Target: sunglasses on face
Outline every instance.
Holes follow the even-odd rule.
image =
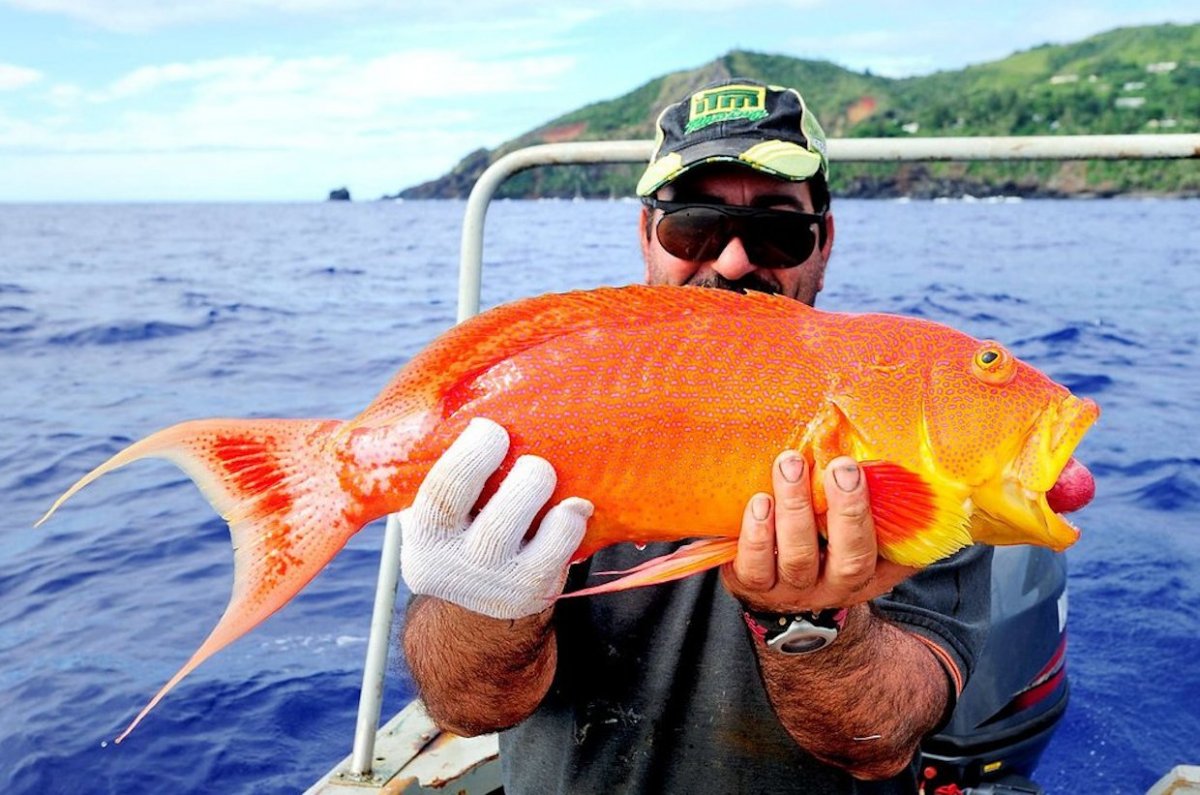
[[[663,211],[655,226],[658,241],[668,253],[677,258],[701,262],[717,259],[733,237],[738,237],[752,263],[761,268],[778,269],[795,267],[808,259],[816,248],[825,228],[825,213],[814,214],[784,210],[717,204],[674,202],[648,198],[643,200],[647,206]]]

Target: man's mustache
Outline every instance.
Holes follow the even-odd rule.
[[[696,276],[686,283],[690,286],[694,286],[720,289],[743,293],[750,291],[756,291],[771,294],[777,294],[781,292],[779,286],[765,280],[756,273],[751,273],[737,280],[730,280],[716,273],[709,273],[702,276]]]

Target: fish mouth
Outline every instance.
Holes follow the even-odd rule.
[[[1016,456],[997,477],[972,490],[971,498],[977,510],[973,512],[971,531],[975,540],[995,545],[1034,544],[1062,551],[1079,539],[1080,531],[1061,514],[1079,509],[1089,502],[1094,492],[1094,480],[1086,468],[1072,457],[1085,433],[1098,420],[1100,409],[1094,401],[1070,395],[1047,406],[1037,417]]]

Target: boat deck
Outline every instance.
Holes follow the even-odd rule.
[[[306,795],[363,795],[374,792],[383,795],[409,795],[452,792],[464,795],[485,795],[501,790],[498,740],[495,734],[466,738],[438,729],[419,700],[414,700],[379,730],[376,737],[372,771],[364,775],[352,774],[352,754],[348,756],[323,778],[307,791]]]

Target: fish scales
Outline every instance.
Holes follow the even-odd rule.
[[[144,457],[163,457],[181,466],[230,525],[235,554],[235,580],[230,602],[210,636],[119,736],[120,740],[191,670],[284,605],[309,582],[365,523],[407,507],[428,470],[473,417],[487,417],[508,429],[510,453],[480,500],[485,501],[520,454],[541,455],[553,464],[559,477],[552,502],[575,494],[596,506],[575,560],[613,543],[705,538],[588,592],[599,593],[679,578],[732,560],[745,504],[755,492],[771,490],[771,462],[782,449],[795,448],[810,463],[815,511],[823,527],[822,471],[835,456],[850,455],[863,465],[882,556],[907,565],[925,566],[972,542],[1039,544],[1061,550],[1079,534],[1050,504],[1047,492],[1063,510],[1084,505],[1095,488],[1089,472],[1070,455],[1100,412],[1092,401],[1078,398],[992,341],[981,341],[931,321],[887,315],[826,313],[781,297],[686,288],[637,286],[542,296],[495,308],[446,332],[404,366],[371,404],[352,420],[196,420],[172,426],[132,444],[82,478],[47,511],[44,522],[67,498],[102,474]]]

